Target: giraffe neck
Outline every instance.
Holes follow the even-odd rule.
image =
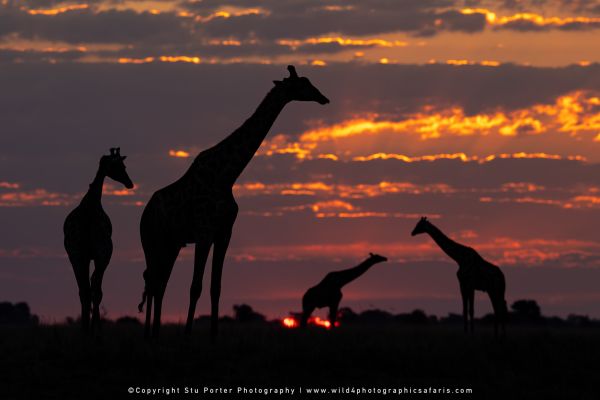
[[[84,203],[89,205],[93,205],[100,204],[102,195],[103,187],[105,176],[105,174],[99,169],[94,179],[90,185],[88,190],[81,203]]]
[[[362,275],[367,271],[374,265],[377,264],[373,260],[367,259],[355,267],[346,270],[340,271],[335,275],[338,279],[338,285],[341,287],[353,281]]]
[[[462,246],[446,236],[444,233],[432,224],[431,223],[427,232],[430,236],[441,249],[451,258],[457,262],[459,262],[459,251]]]
[[[214,150],[218,151],[224,155],[221,162],[218,165],[221,181],[233,185],[239,176],[251,160],[268,133],[274,122],[289,100],[283,91],[275,86],[265,97],[256,110],[243,124],[225,139],[215,146]]]

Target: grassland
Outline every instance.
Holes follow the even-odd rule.
[[[514,327],[504,341],[494,341],[490,330],[484,327],[472,337],[463,335],[459,326],[409,326],[400,324],[344,326],[334,332],[316,328],[305,331],[283,329],[277,325],[228,323],[222,325],[218,345],[209,345],[207,326],[199,323],[189,341],[184,338],[182,326],[165,326],[160,341],[148,343],[142,339],[142,326],[105,324],[100,338],[83,338],[77,326],[61,325],[0,328],[1,387],[0,398],[7,399],[163,398],[167,396],[126,395],[128,387],[216,387],[235,388],[239,386],[256,387],[369,387],[391,388],[458,387],[473,388],[473,395],[439,396],[435,398],[543,399],[600,399],[600,329]],[[404,396],[398,398],[426,398],[422,395]],[[186,398],[206,398],[200,394]],[[363,398],[349,394],[345,398]],[[219,398],[236,398],[221,394]]]

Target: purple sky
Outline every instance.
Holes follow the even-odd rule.
[[[103,204],[112,221],[115,250],[104,280],[104,305],[110,317],[134,314],[142,293],[144,261],[137,229],[143,206],[154,191],[181,177],[197,153],[223,139],[249,116],[276,80],[287,76],[286,63],[291,63],[332,101],[329,105],[290,103],[234,189],[240,209],[223,275],[222,313],[229,314],[233,304],[246,303],[273,318],[299,309],[301,295],[329,271],[357,265],[371,250],[390,257],[344,290],[344,305],[359,311],[375,307],[398,313],[419,308],[440,315],[461,310],[455,265],[426,237],[409,237],[420,215],[426,215],[453,239],[471,246],[503,269],[507,279],[507,301],[536,298],[546,315],[577,313],[600,317],[600,243],[597,230],[600,219],[600,4],[596,1],[351,1],[92,1],[0,1],[0,301],[25,301],[48,322],[79,313],[76,283],[62,244],[62,224],[69,211],[76,206],[95,174],[100,157],[111,147],[120,146],[136,189],[127,194],[119,184],[107,180]],[[167,290],[164,313],[172,321],[185,319],[194,250],[192,245],[181,253]],[[197,312],[208,313],[209,267]],[[478,315],[491,311],[490,303],[481,293],[475,310]]]

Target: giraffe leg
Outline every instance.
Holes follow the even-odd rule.
[[[176,246],[170,246],[164,249],[158,266],[158,270],[154,271],[152,279],[152,293],[154,304],[154,314],[152,332],[152,337],[158,338],[161,324],[161,319],[162,303],[167,284],[174,264],[179,253],[180,247]]]
[[[195,248],[194,271],[190,290],[190,300],[186,325],[184,334],[189,335],[192,329],[195,313],[196,306],[197,302],[201,295],[203,275],[204,274],[205,266],[212,243],[208,240],[204,240],[196,243]]]
[[[302,304],[303,311],[300,323],[300,325],[303,328],[307,327],[308,321],[315,308],[304,296]]]
[[[335,303],[329,307],[329,320],[331,325],[331,329],[334,329],[337,318],[338,309],[339,305],[339,302],[338,302],[336,303]]]
[[[147,295],[146,313],[145,326],[145,331],[144,335],[146,339],[149,339],[151,335],[152,313],[153,300],[153,296],[150,292]]]
[[[108,265],[109,261],[105,261],[99,262],[94,260],[95,268],[91,278],[91,293],[93,310],[92,313],[92,321],[91,326],[93,332],[98,330],[100,319],[100,305],[103,295],[101,287],[104,273]]]
[[[89,332],[91,305],[91,293],[89,275],[89,271],[90,259],[88,259],[72,256],[69,253],[69,258],[73,268],[79,291],[79,295],[81,307],[81,327],[84,333]]]
[[[461,284],[461,293],[463,308],[463,314],[464,332],[468,334],[468,291]]]
[[[221,282],[223,266],[225,257],[229,244],[232,232],[232,226],[221,232],[216,236],[214,244],[212,266],[210,295],[211,293],[211,323],[210,334],[211,342],[215,342],[217,337],[218,332],[219,302],[221,290]]]
[[[472,335],[474,332],[474,302],[475,292],[474,290],[470,290],[468,294],[469,317],[470,321],[470,331]]]
[[[505,334],[505,329],[506,307],[506,303],[502,294],[490,292],[489,295],[493,307],[494,313],[494,333],[496,338],[498,337],[499,327],[501,325],[503,337]]]

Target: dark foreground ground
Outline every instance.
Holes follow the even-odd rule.
[[[83,338],[76,326],[0,327],[0,399],[177,398],[172,395],[127,394],[128,388],[179,388],[181,398],[206,398],[204,387],[232,389],[234,395],[221,394],[215,397],[234,399],[239,386],[249,389],[296,389],[293,398],[373,398],[378,396],[352,394],[352,388],[367,389],[471,388],[474,394],[425,396],[421,394],[388,394],[385,398],[600,399],[600,329],[514,327],[503,342],[494,341],[488,328],[482,328],[472,337],[463,335],[460,327],[414,327],[397,324],[382,326],[342,326],[336,333],[316,328],[304,332],[285,329],[275,325],[252,325],[231,323],[222,325],[220,340],[216,346],[209,346],[207,326],[198,326],[190,340],[185,341],[181,326],[165,326],[160,342],[151,343],[143,341],[141,326],[104,325],[101,339]],[[307,388],[350,388],[349,394],[320,396],[307,394]],[[183,395],[186,387],[197,389],[201,393]],[[289,397],[259,394],[245,398]]]

